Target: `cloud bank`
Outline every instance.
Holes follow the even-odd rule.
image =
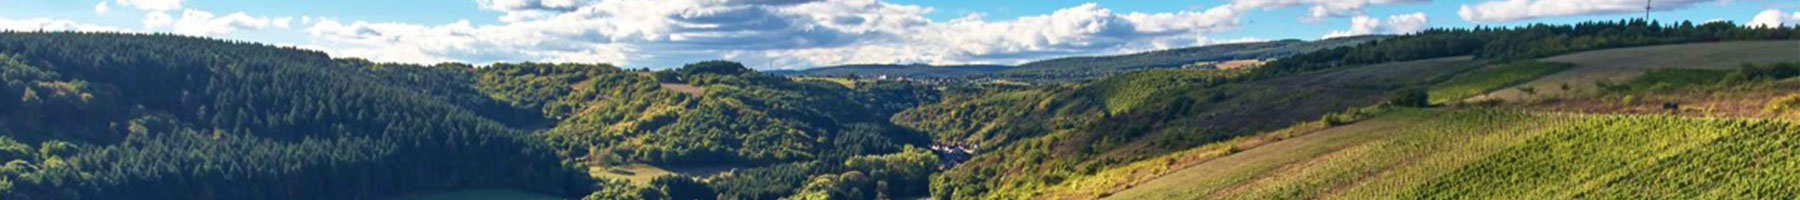
[[[1335,30],[1322,37],[1324,38],[1332,38],[1353,36],[1375,34],[1403,34],[1416,32],[1430,28],[1426,14],[1421,12],[1416,13],[1389,16],[1385,21],[1383,20],[1366,16],[1357,16],[1353,18],[1351,28],[1347,30]]]
[[[1079,54],[1120,49],[1155,49],[1211,43],[1204,35],[1238,29],[1240,13],[1246,10],[1225,5],[1204,10],[1157,13],[1119,13],[1095,4],[1085,4],[1045,14],[1008,20],[989,20],[977,14],[943,22],[925,18],[932,8],[863,0],[479,0],[481,8],[501,12],[500,25],[474,25],[466,21],[434,25],[320,19],[305,29],[314,39],[351,47],[336,49],[333,53],[385,61],[414,62],[460,61],[465,62],[544,61],[607,62],[646,67],[667,67],[704,59],[726,59],[762,62],[777,68],[849,63],[1012,63],[1049,56]]]
[[[1757,27],[1773,27],[1796,26],[1800,26],[1800,12],[1795,12],[1791,14],[1784,14],[1781,10],[1775,9],[1768,9],[1760,12],[1744,25],[1746,26]]]
[[[1541,18],[1604,14],[1643,13],[1647,2],[1643,0],[1496,0],[1473,4],[1464,4],[1459,7],[1458,14],[1464,20],[1475,22],[1508,22]],[[1721,2],[1730,0],[1654,0],[1648,5],[1652,10],[1661,11],[1680,9],[1690,7],[1696,4],[1708,2]]]

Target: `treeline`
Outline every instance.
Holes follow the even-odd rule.
[[[7,199],[270,199],[383,198],[405,193],[471,188],[504,187],[565,196],[586,194],[593,182],[579,171],[565,166],[541,140],[472,111],[503,109],[466,86],[428,84],[466,82],[448,78],[468,68],[432,68],[444,73],[367,73],[383,67],[428,67],[379,65],[351,60],[333,60],[320,52],[180,36],[97,33],[0,32],[0,47],[6,86],[0,106],[0,137],[13,141],[8,149],[41,149],[35,153],[13,150],[0,177],[0,195]]]
[[[1266,71],[1278,73],[1305,71],[1339,66],[1368,64],[1442,57],[1471,55],[1477,59],[1501,61],[1536,58],[1588,50],[1663,44],[1744,40],[1779,40],[1800,39],[1800,31],[1793,27],[1745,27],[1726,21],[1698,24],[1688,21],[1666,24],[1660,22],[1636,19],[1632,20],[1588,22],[1564,25],[1537,24],[1515,27],[1436,28],[1409,35],[1349,47],[1335,48],[1285,58],[1265,64]]]
[[[966,77],[980,79],[1006,79],[1036,82],[1088,81],[1131,72],[1152,69],[1177,68],[1202,62],[1212,62],[1238,60],[1259,60],[1274,59],[1326,49],[1355,45],[1384,39],[1392,36],[1372,35],[1305,41],[1293,39],[1287,40],[1225,44],[1153,51],[1123,55],[1059,58],[1032,62],[990,73],[973,73]]]

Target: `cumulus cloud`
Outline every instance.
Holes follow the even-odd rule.
[[[1323,37],[1325,38],[1331,38],[1375,34],[1402,34],[1415,32],[1423,30],[1429,27],[1427,16],[1423,12],[1417,13],[1390,16],[1383,20],[1366,16],[1357,16],[1353,18],[1351,28],[1347,30],[1334,30]]]
[[[217,16],[211,12],[189,9],[182,11],[180,18],[175,18],[164,12],[155,12],[147,13],[141,24],[148,28],[170,27],[174,33],[205,36],[222,34],[242,30],[260,30],[268,28],[288,28],[291,24],[292,18],[286,17],[255,17],[242,12],[238,12],[221,16]]]
[[[180,9],[182,8],[182,0],[116,0],[116,3],[121,6],[131,7],[147,11],[170,11]]]
[[[306,31],[317,40],[350,47],[332,52],[382,61],[418,62],[581,61],[618,63],[649,67],[666,67],[704,59],[729,59],[806,66],[846,63],[886,63],[909,62],[954,63],[1007,63],[1050,56],[1080,54],[1119,49],[1169,48],[1207,43],[1206,34],[1238,29],[1238,14],[1248,7],[1221,6],[1206,10],[1159,13],[1117,13],[1096,4],[1085,4],[1042,15],[995,21],[976,15],[945,21],[936,21],[923,17],[932,10],[926,7],[894,4],[873,0],[480,0],[481,8],[503,12],[500,25],[473,25],[465,21],[450,24],[428,25],[318,19]]]
[[[1768,9],[1760,12],[1751,19],[1745,26],[1756,27],[1774,27],[1793,26],[1800,25],[1800,12],[1795,12],[1790,15],[1786,15],[1782,11],[1775,9]]]
[[[1301,6],[1309,7],[1308,15],[1301,18],[1306,21],[1317,21],[1325,18],[1363,15],[1363,9],[1371,5],[1384,4],[1417,3],[1422,3],[1429,2],[1432,0],[1233,0],[1231,5],[1242,9],[1258,8],[1263,9],[1276,9]]]
[[[95,32],[131,32],[131,30],[120,28],[89,24],[85,24],[67,20],[51,19],[46,18],[14,19],[0,17],[0,30],[17,31],[72,31]]]
[[[1644,11],[1647,2],[1640,0],[1496,0],[1473,4],[1466,4],[1459,6],[1458,15],[1465,20],[1476,22],[1505,22],[1550,17],[1557,17],[1604,14],[1639,13]],[[1696,4],[1707,2],[1719,2],[1728,0],[1656,0],[1649,6],[1654,10],[1672,10],[1686,8]]]
[[[104,14],[110,11],[110,8],[107,2],[102,1],[95,5],[94,10],[97,14]]]

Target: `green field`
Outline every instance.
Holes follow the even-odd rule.
[[[1602,50],[1582,52],[1540,59],[1539,61],[1575,64],[1574,68],[1546,76],[1521,84],[1517,87],[1498,90],[1470,100],[1498,99],[1503,100],[1525,100],[1574,95],[1588,95],[1599,92],[1596,85],[1603,82],[1622,83],[1654,69],[1700,69],[1715,70],[1734,69],[1746,63],[1760,64],[1786,62],[1800,62],[1800,45],[1800,41],[1788,40],[1784,41],[1749,41],[1679,44]],[[1528,94],[1517,88],[1535,88],[1535,93]],[[1565,85],[1570,86],[1567,90],[1559,89]]]
[[[1784,122],[1757,120],[1688,118],[1667,116],[1579,116],[1483,110],[1457,111],[1397,110],[1364,122],[1330,129],[1238,153],[1175,172],[1110,196],[1117,199],[1459,199],[1683,198],[1718,197],[1744,199],[1793,198],[1800,159],[1790,159],[1797,126]]]
[[[1431,89],[1429,93],[1430,103],[1437,104],[1456,102],[1471,97],[1492,91],[1501,89],[1571,68],[1567,64],[1525,61],[1492,66],[1472,71]]]

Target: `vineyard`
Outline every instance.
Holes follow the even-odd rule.
[[[1396,109],[1360,123],[1323,130],[1313,134],[1331,134],[1337,129],[1356,129],[1350,133],[1364,136],[1329,136],[1346,139],[1282,141],[1269,146],[1299,146],[1330,149],[1263,152],[1253,149],[1183,169],[1108,196],[1118,199],[1330,199],[1574,199],[1583,198],[1616,199],[1712,198],[1745,199],[1796,198],[1800,160],[1790,159],[1800,126],[1781,121],[1698,118],[1652,115],[1592,115],[1548,114],[1480,109],[1457,111]],[[1379,124],[1381,128],[1369,128],[1362,124]]]

